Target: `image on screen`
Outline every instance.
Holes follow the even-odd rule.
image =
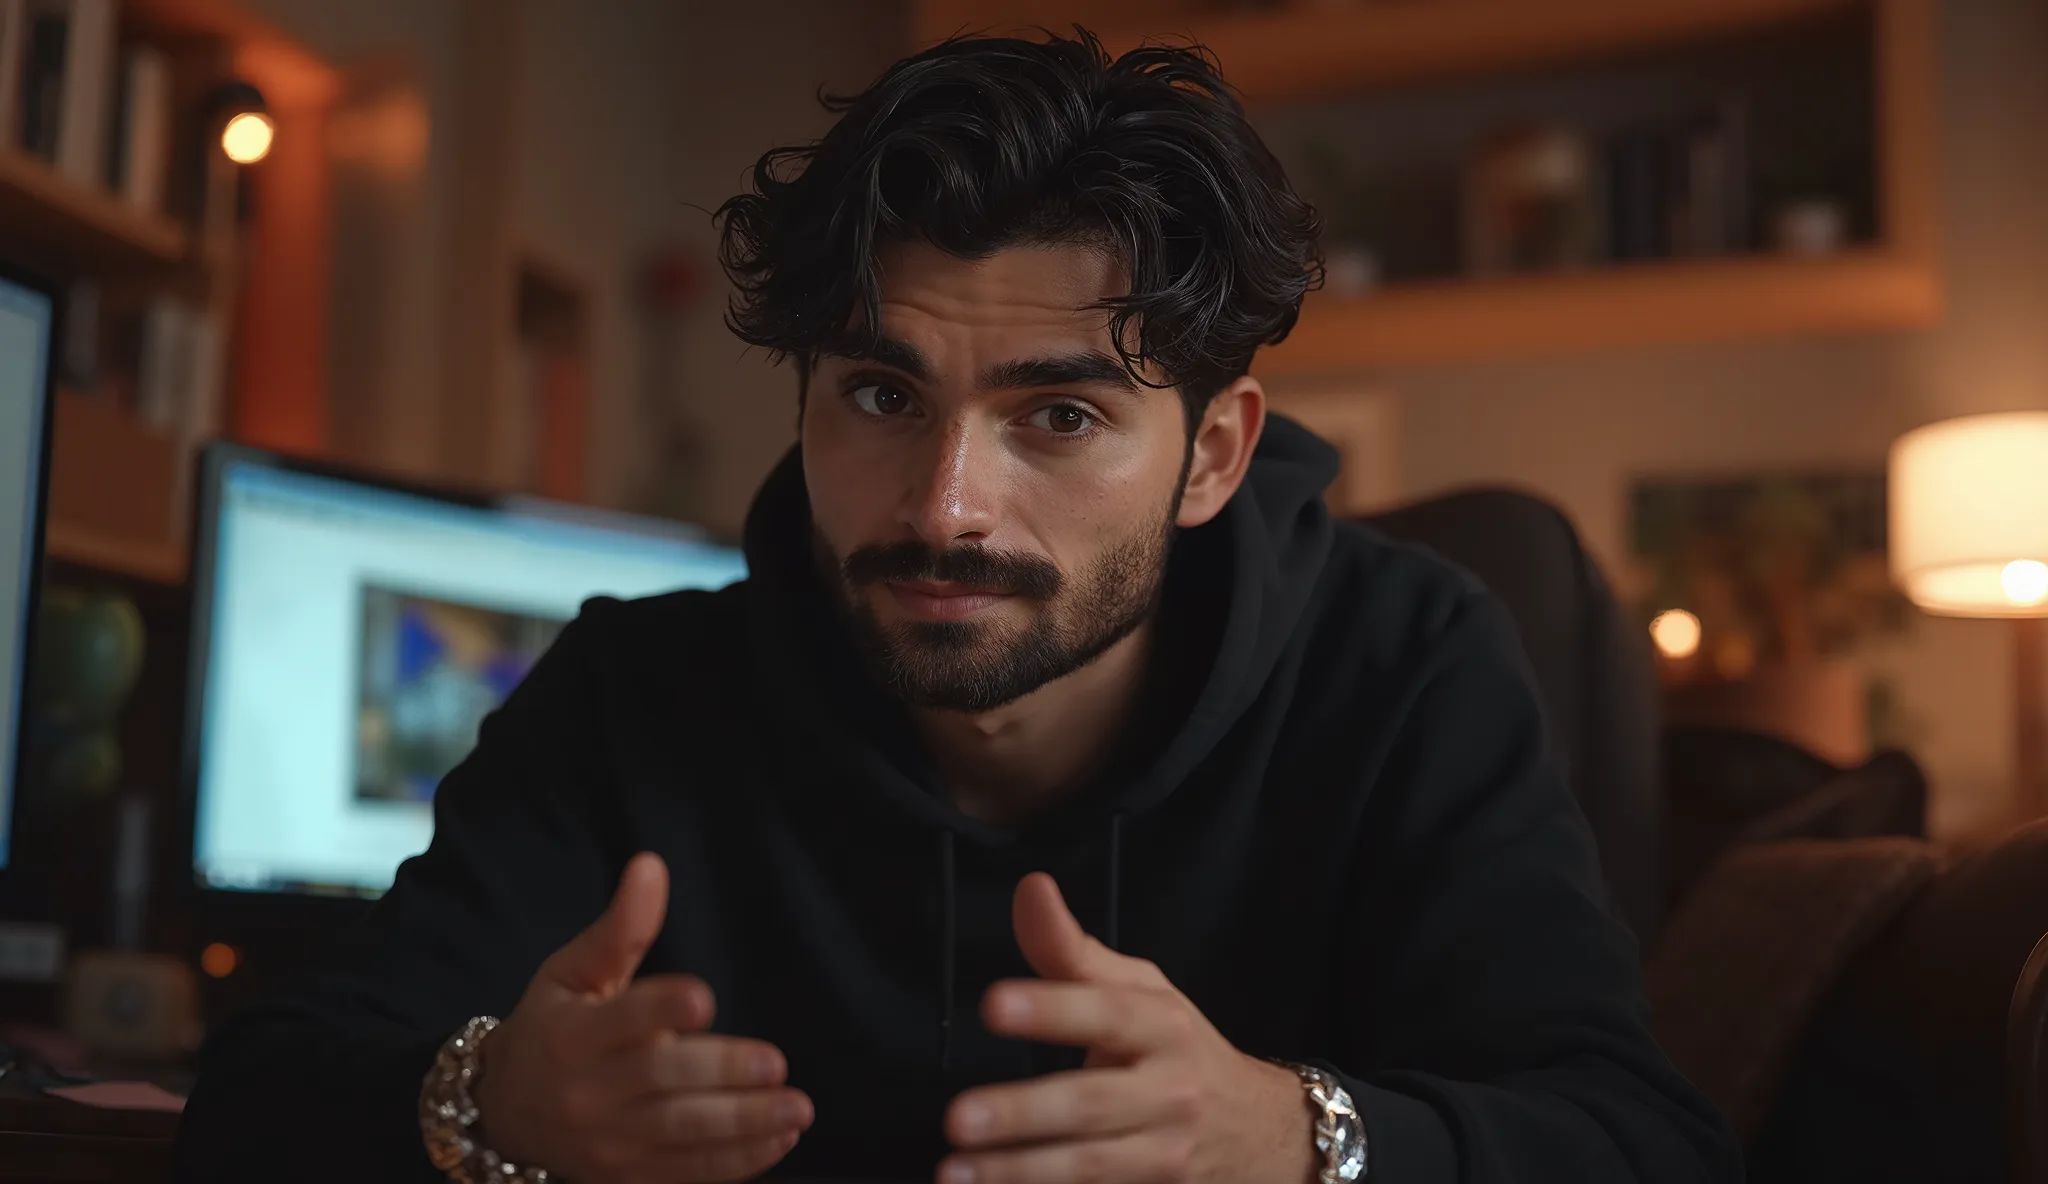
[[[0,868],[7,864],[19,744],[33,573],[43,478],[40,468],[46,406],[46,372],[54,311],[48,296],[0,278]]]
[[[428,802],[442,778],[474,747],[482,719],[509,695],[567,622],[557,617],[501,611],[484,605],[410,593],[365,582],[362,588],[361,652],[355,780],[357,796],[364,801]]]
[[[400,862],[428,847],[433,827],[432,802],[444,777],[474,748],[482,722],[519,684],[589,597],[633,598],[687,588],[718,588],[745,576],[740,552],[670,524],[529,503],[482,507],[281,466],[233,452],[209,471],[211,518],[200,526],[210,544],[197,585],[195,635],[204,638],[199,670],[193,865],[199,883],[219,889],[375,897],[388,887]]]

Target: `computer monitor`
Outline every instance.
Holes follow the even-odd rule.
[[[22,276],[0,268],[0,869],[8,863],[14,801],[24,765],[24,702],[43,543],[50,432],[53,415],[51,365],[56,307],[51,290]]]
[[[248,893],[356,897],[381,895],[402,860],[425,849],[432,834],[431,799],[440,780],[474,745],[479,721],[507,694],[589,596],[635,597],[684,588],[721,588],[746,574],[740,551],[680,525],[523,499],[469,499],[386,483],[232,446],[214,445],[203,458],[193,568],[192,694],[186,765],[193,813],[192,871],[200,888]]]

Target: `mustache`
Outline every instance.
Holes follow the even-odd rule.
[[[939,550],[915,539],[863,546],[852,551],[841,564],[846,583],[855,587],[876,583],[924,581],[954,583],[1048,601],[1057,596],[1064,580],[1059,569],[1047,559],[1022,553],[993,550],[975,543]]]

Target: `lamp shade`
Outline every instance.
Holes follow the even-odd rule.
[[[1932,424],[1903,435],[1891,448],[1889,467],[1889,552],[1893,574],[1913,603],[1935,614],[1977,617],[2048,616],[2048,411],[1971,416]]]

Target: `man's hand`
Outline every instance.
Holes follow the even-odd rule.
[[[512,1163],[540,1166],[582,1184],[714,1184],[757,1176],[785,1157],[813,1116],[808,1097],[784,1086],[787,1064],[778,1050],[765,1042],[708,1034],[715,1006],[710,988],[694,975],[632,976],[661,928],[668,896],[667,868],[657,856],[642,853],[628,864],[610,907],[597,921],[544,962],[511,1015],[484,1043],[476,1093],[483,1141]]]
[[[1313,1144],[1313,1120],[1298,1079],[1291,1071],[1245,1055],[1230,1045],[1152,963],[1113,952],[1081,930],[1049,876],[1038,872],[1022,880],[1014,896],[1013,925],[1025,957],[1042,979],[997,983],[984,998],[984,1021],[995,1034],[1088,1048],[1084,1068],[1029,1081],[979,1088],[962,1093],[949,1108],[945,1128],[958,1151],[939,1166],[939,1184],[1073,1184],[1202,1181],[1223,1184],[1311,1184],[1321,1163]]]

